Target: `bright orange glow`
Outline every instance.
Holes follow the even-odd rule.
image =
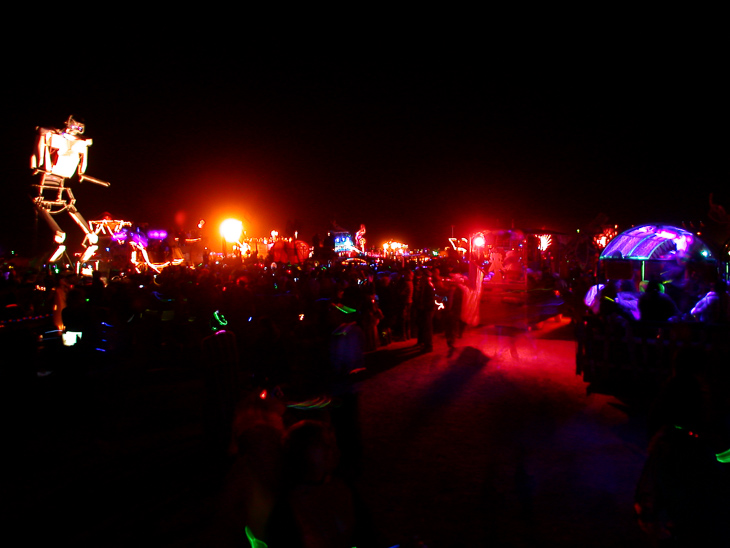
[[[243,231],[243,223],[239,220],[230,218],[223,221],[220,226],[220,235],[229,243],[237,243],[240,241]]]
[[[385,242],[383,245],[384,254],[389,252],[393,254],[406,254],[408,251],[408,245],[396,241],[392,241]]]
[[[609,227],[604,229],[602,233],[594,235],[593,242],[595,246],[601,249],[605,248],[608,244],[618,233],[617,229],[619,225],[615,225],[613,228]]]

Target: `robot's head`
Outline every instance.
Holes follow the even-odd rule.
[[[82,122],[74,119],[72,114],[65,123],[66,127],[65,132],[74,135],[79,135],[84,133],[85,128],[85,124]]]

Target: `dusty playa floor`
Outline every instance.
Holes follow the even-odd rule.
[[[647,453],[643,414],[633,412],[612,396],[587,393],[585,383],[575,373],[575,347],[567,320],[550,320],[534,331],[489,327],[468,330],[451,356],[442,338],[433,353],[411,356],[408,343],[396,343],[369,357],[375,369],[379,363],[383,369],[360,384],[359,403],[362,428],[364,470],[360,488],[386,541],[400,542],[415,534],[432,547],[517,546],[645,546],[633,514],[633,493]],[[387,368],[388,360],[398,364]]]

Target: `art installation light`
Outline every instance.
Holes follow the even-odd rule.
[[[539,242],[538,247],[540,251],[545,251],[549,248],[552,243],[552,236],[550,235],[539,235],[538,238]]]
[[[712,252],[699,238],[690,232],[677,227],[658,225],[642,225],[627,230],[618,235],[609,242],[601,255],[601,259],[666,260],[676,255],[696,252],[707,258],[712,258]]]

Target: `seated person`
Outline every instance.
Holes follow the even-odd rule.
[[[619,288],[616,299],[618,304],[625,312],[629,313],[634,320],[640,320],[640,315],[639,306],[638,306],[640,294],[637,290],[633,280],[621,280],[619,283]]]
[[[692,316],[703,322],[715,323],[719,322],[726,321],[730,318],[730,299],[728,298],[726,282],[719,280],[714,283],[713,289],[697,302],[690,312]]]
[[[587,309],[594,314],[598,314],[600,310],[601,297],[601,293],[605,286],[604,284],[595,284],[589,288],[584,298],[584,303]]]

